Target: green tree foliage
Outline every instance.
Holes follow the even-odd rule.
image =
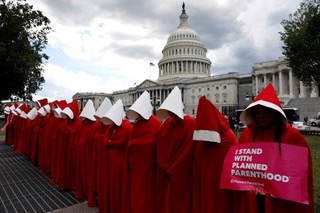
[[[38,90],[39,90],[44,82],[43,71],[44,73],[43,65],[49,58],[43,51],[47,43],[47,35],[51,31],[49,19],[43,15],[41,11],[33,10],[33,6],[26,3],[25,0],[1,0],[0,5],[0,100],[8,99],[12,96],[16,96],[23,99],[31,99],[31,94],[33,94]]]
[[[283,52],[288,61],[288,65],[292,68],[294,75],[306,85],[310,88],[315,84],[320,87],[320,4],[320,0],[304,0],[300,5],[300,6],[294,14],[290,14],[289,19],[281,22],[285,31],[280,33],[281,39],[284,43]]]

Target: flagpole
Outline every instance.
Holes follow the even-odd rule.
[[[155,66],[155,64],[151,62],[149,64],[149,78],[151,81],[151,66]]]

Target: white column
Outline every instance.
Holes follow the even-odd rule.
[[[176,62],[172,62],[172,69],[171,74],[174,74],[176,69]]]
[[[255,92],[255,96],[257,96],[258,95],[259,87],[258,83],[259,79],[258,80],[258,75],[256,75],[255,78],[255,85],[256,89]]]
[[[195,63],[196,62],[192,61],[192,73],[195,73]]]
[[[265,74],[263,75],[264,81],[264,89],[267,85],[267,75]]]
[[[181,73],[184,73],[184,61],[181,61]]]
[[[288,81],[289,85],[289,97],[292,98],[293,98],[293,83],[292,70],[289,70],[289,83]]]
[[[188,73],[188,61],[185,61],[185,73]]]
[[[319,93],[318,88],[315,84],[313,84],[312,89],[310,96],[311,97],[319,97]]]
[[[283,94],[283,84],[282,86],[283,82],[282,77],[282,72],[280,69],[279,74],[279,95],[282,96]]]
[[[175,73],[178,73],[179,69],[179,63],[178,62],[174,62],[176,63],[175,66],[176,64],[175,69]]]
[[[170,71],[170,69],[171,63],[167,63],[167,69],[169,73]]]
[[[272,83],[275,88],[275,73],[273,73],[272,76]]]
[[[195,62],[195,73],[199,74],[198,73],[198,62]]]

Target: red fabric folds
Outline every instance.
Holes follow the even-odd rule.
[[[106,178],[103,177],[102,182],[106,181],[106,185],[101,185],[102,187],[99,191],[99,198],[98,205],[100,213],[112,212],[113,213],[121,213],[121,193],[123,190],[123,176],[125,161],[125,154],[130,132],[132,126],[128,120],[123,120],[120,126],[116,126],[114,123],[110,124],[108,128],[108,132],[104,140],[104,148],[106,151],[105,159],[99,159],[103,162],[106,162],[106,167],[101,169],[107,174]]]
[[[163,124],[159,134],[157,145],[157,188],[156,209],[158,213],[169,213],[184,212],[186,213],[191,212],[192,194],[192,182],[193,160],[195,147],[195,143],[192,139],[194,129],[195,121],[192,117],[185,115],[183,120],[177,117],[170,117]]]
[[[197,141],[194,164],[194,171],[193,194],[193,213],[221,213],[236,212],[238,211],[233,211],[233,207],[230,203],[230,198],[232,195],[233,191],[230,190],[220,189],[220,176],[222,171],[224,159],[228,151],[229,147],[237,143],[237,140],[232,130],[228,130],[225,134],[221,134],[221,143],[207,142]]]
[[[222,213],[235,212],[232,205],[230,205],[230,198],[233,192],[232,190],[228,190],[220,189],[220,178],[223,166],[223,162],[230,146],[237,144],[237,138],[229,126],[228,122],[218,109],[204,96],[199,99],[194,138],[196,145],[196,149],[194,161],[194,168],[193,175],[194,173],[193,186],[193,213],[217,213],[224,212]],[[202,131],[210,132],[209,136],[202,137],[196,134],[197,132]]]
[[[84,119],[81,123],[79,127],[76,148],[77,157],[76,168],[76,197],[88,200],[89,188],[90,179],[93,177],[93,174],[89,174],[94,163],[94,157],[93,152],[95,144],[94,138],[97,131],[99,127],[99,123],[95,121],[92,121],[88,119]],[[95,205],[88,202],[88,206],[95,206]]]
[[[58,163],[57,170],[59,170],[58,175],[57,183],[60,189],[64,189],[75,190],[76,188],[76,181],[73,180],[76,175],[76,160],[77,156],[76,152],[77,136],[77,131],[81,122],[81,121],[77,116],[73,119],[67,119],[64,128],[65,128],[62,134],[62,139],[58,145],[58,149],[57,151],[59,154],[60,160]]]
[[[123,202],[121,206],[123,207],[122,213],[148,213],[155,212],[156,178],[156,140],[162,123],[153,115],[147,120],[140,118],[136,121],[132,128],[128,145],[126,157],[126,161],[124,179],[124,183]]]

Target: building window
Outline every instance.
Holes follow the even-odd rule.
[[[208,100],[211,100],[211,95],[209,94],[207,94],[206,97]]]
[[[215,94],[215,100],[217,104],[219,101],[220,94],[216,93],[218,94]]]
[[[198,92],[201,92],[201,88],[198,88]]]
[[[225,84],[223,88],[226,89],[227,87]]]
[[[192,104],[195,104],[195,96],[192,96],[191,99]]]
[[[195,91],[194,87],[193,89],[192,87],[192,93],[196,92]]]
[[[216,90],[219,90],[219,86],[216,86]]]
[[[223,93],[222,97],[223,95],[223,102],[227,102],[227,93]]]

